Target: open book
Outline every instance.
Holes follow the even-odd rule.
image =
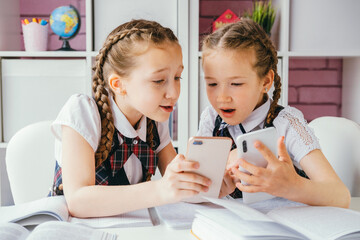
[[[259,211],[240,202],[235,200],[228,200],[208,198],[208,200],[225,208],[217,209],[200,209],[196,215],[192,225],[192,233],[200,239],[330,239],[360,239],[360,213],[352,210],[333,207],[322,207],[302,205],[275,208],[271,210],[265,208]]]
[[[19,224],[11,223],[4,223],[0,224],[0,240],[41,240],[45,239],[60,240],[66,239],[89,240],[115,240],[118,238],[116,234],[113,234],[83,226],[68,223],[68,222],[50,221],[41,224],[35,227],[31,232],[27,229]]]
[[[9,223],[7,222],[17,223],[23,226],[35,226],[47,221],[54,220],[63,221],[88,226],[94,228],[125,227],[154,226],[148,210],[149,209],[143,209],[118,215],[109,217],[87,218],[86,219],[71,217],[69,214],[64,196],[55,196],[53,197],[48,197],[33,201],[12,206],[0,207],[0,223]]]
[[[201,209],[222,208],[215,204],[209,202],[197,203],[178,202],[178,203],[164,205],[155,207],[157,215],[162,222],[170,229],[190,229],[193,221],[195,217],[196,211]]]

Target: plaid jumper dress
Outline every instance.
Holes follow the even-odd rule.
[[[115,128],[112,147],[108,157],[101,165],[96,168],[96,176],[95,185],[130,185],[127,176],[123,167],[126,162],[131,155],[135,154],[140,161],[142,166],[143,177],[142,182],[150,179],[151,175],[155,174],[156,169],[158,162],[158,158],[154,151],[160,144],[160,139],[155,122],[152,119],[151,124],[153,124],[153,148],[150,147],[149,144],[141,140],[138,136],[134,138],[128,138],[124,136]],[[54,181],[50,196],[63,195],[63,189],[58,187],[62,184],[62,170],[56,161]],[[123,140],[122,144],[120,144],[119,138]]]
[[[237,147],[234,140],[231,135],[227,127],[228,124],[225,123],[220,116],[218,114],[215,120],[215,127],[213,131],[213,136],[221,136],[228,137],[232,139],[232,145],[231,150],[235,149]],[[233,197],[234,198],[242,198],[242,192],[237,188],[235,188],[234,192],[233,192],[229,195]],[[277,105],[275,111],[275,116],[273,120],[276,118],[280,111],[284,109],[284,107],[280,105]],[[305,172],[299,169],[295,166],[294,167],[295,169],[298,174],[303,177],[308,178]],[[239,127],[243,134],[247,134],[244,128],[240,122]],[[271,127],[273,126],[273,121],[272,121],[268,124],[265,123],[264,128]]]

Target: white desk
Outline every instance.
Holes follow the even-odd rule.
[[[145,227],[127,228],[103,229],[104,231],[118,234],[123,239],[143,239],[170,240],[168,239],[177,240],[195,240],[196,238],[190,233],[190,229],[180,230],[174,230],[167,227],[162,223],[160,225],[151,227]],[[357,211],[360,211],[360,197],[354,197],[351,201],[350,208]]]

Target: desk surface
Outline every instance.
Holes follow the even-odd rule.
[[[166,227],[163,223],[159,225],[151,227],[147,227],[125,228],[112,228],[104,229],[104,231],[118,234],[123,239],[149,239],[166,240],[170,239],[177,240],[188,240],[186,239],[192,240],[197,239],[190,233],[190,229],[180,230],[176,230]],[[353,197],[350,205],[350,209],[360,211],[360,197]]]

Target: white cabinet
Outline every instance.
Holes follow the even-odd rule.
[[[76,93],[86,93],[86,84],[88,84],[86,77],[86,61],[83,59],[76,60],[72,59],[63,60],[42,60],[4,59],[1,61],[2,69],[2,97],[3,107],[3,136],[4,142],[8,142],[13,135],[20,129],[34,122],[54,119],[57,115],[62,107],[70,96]]]

